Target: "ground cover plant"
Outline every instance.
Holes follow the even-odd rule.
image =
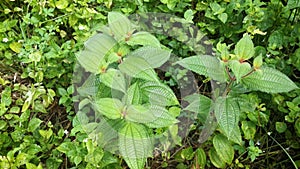
[[[5,0],[0,3],[1,15],[0,32],[0,118],[0,168],[216,168],[299,168],[300,133],[299,92],[299,51],[299,14],[300,2],[296,0],[246,1],[235,0],[229,1],[172,1],[164,0],[114,1],[88,0],[78,1],[58,0],[40,1],[36,0],[14,1]],[[142,15],[148,12],[162,13],[172,16],[167,20],[159,16],[155,19]],[[183,95],[182,84],[192,87],[197,92],[186,91]],[[179,135],[183,131],[180,121],[189,121],[185,127],[185,135]],[[136,15],[147,25],[137,25],[134,19]],[[148,58],[157,56],[155,60]],[[149,27],[156,31],[149,31]],[[177,59],[173,60],[175,54]]]

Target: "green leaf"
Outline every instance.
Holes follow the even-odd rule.
[[[300,2],[297,0],[288,0],[286,8],[287,7],[288,9],[292,9],[299,8],[300,6]]]
[[[152,67],[147,62],[145,59],[137,57],[130,57],[126,59],[119,65],[119,69],[122,70],[120,71],[132,77],[152,81],[158,81],[157,75],[156,74]]]
[[[192,160],[192,159],[194,156],[194,152],[192,147],[190,146],[187,148],[186,148],[181,151],[181,155],[182,159],[188,160]]]
[[[222,160],[221,159],[217,153],[214,147],[213,147],[209,150],[208,154],[209,152],[209,156],[212,163],[215,167],[220,168],[224,168],[226,167],[226,163]]]
[[[221,7],[217,2],[212,2],[214,3],[210,3],[210,6],[214,14],[215,15],[223,13],[226,9]]]
[[[161,66],[167,61],[168,61],[170,57],[171,51],[162,49],[160,48],[149,46],[143,46],[145,47],[141,47],[134,51],[129,54],[128,57],[140,57],[145,59],[152,68],[157,68]]]
[[[122,102],[120,100],[112,98],[99,98],[101,99],[97,99],[94,104],[95,107],[98,112],[104,115],[110,119],[116,119],[121,118],[122,114],[123,106],[124,106]]]
[[[129,37],[132,31],[132,27],[130,22],[128,18],[124,15],[118,12],[109,12],[108,15],[108,23],[111,30],[115,39],[118,41],[121,40],[126,40],[124,39],[128,37],[129,34]]]
[[[28,132],[32,132],[36,130],[40,125],[42,122],[40,119],[36,118],[32,118],[29,123],[28,126]]]
[[[287,127],[286,123],[282,122],[277,122],[275,123],[276,131],[278,131],[280,133],[284,133],[286,131]]]
[[[115,89],[123,92],[124,94],[126,91],[126,85],[124,75],[118,70],[114,69],[110,68],[112,69],[108,69],[105,73],[100,74],[100,78],[101,82],[105,84],[107,86],[113,89]]]
[[[126,104],[128,105],[135,104],[139,104],[142,98],[140,97],[142,97],[140,91],[139,83],[137,82],[136,82],[129,87],[125,96],[126,96]]]
[[[172,125],[178,121],[171,115],[169,113],[165,108],[157,106],[153,106],[148,108],[141,105],[130,105],[126,110],[126,119],[130,121],[138,123],[142,123],[151,128],[158,128],[167,127]]]
[[[212,100],[207,97],[203,95],[198,94],[195,94],[187,96],[186,97],[182,99],[186,101],[190,104],[183,109],[186,110],[197,113],[199,116],[200,114],[200,119],[204,122],[206,120],[207,116],[210,111],[212,104]]]
[[[262,55],[260,54],[259,56],[254,59],[253,64],[253,65],[255,69],[259,69],[262,65],[263,64]]]
[[[240,145],[242,145],[242,138],[240,128],[237,124],[232,131],[233,132],[229,135],[228,139]],[[226,132],[222,131],[220,132],[224,133]]]
[[[237,43],[235,47],[234,52],[237,56],[238,59],[243,61],[246,60],[247,60],[254,56],[255,51],[254,49],[254,45],[249,35],[244,35],[242,39],[240,39],[238,43]]]
[[[241,128],[244,134],[244,138],[248,140],[253,139],[254,139],[254,138],[256,131],[256,126],[253,122],[249,121],[242,121],[242,123],[240,124],[242,124]]]
[[[206,160],[207,162],[206,158],[206,154],[205,151],[201,148],[197,148],[196,152],[195,153],[195,164],[199,166],[199,167],[204,169],[206,165]]]
[[[168,106],[179,105],[178,101],[175,95],[171,89],[166,85],[159,82],[158,82],[149,81],[142,84],[141,85],[141,90],[145,97],[148,97],[149,101],[152,105],[155,105],[163,107]]]
[[[103,59],[104,57],[116,44],[117,43],[112,37],[105,34],[96,34],[88,40],[85,44],[85,49],[81,52],[77,58],[79,62],[85,69],[86,70],[93,73],[100,73],[102,64],[103,64]]]
[[[136,32],[138,33],[134,33],[126,43],[131,46],[137,45],[148,46],[156,47],[160,48],[160,43],[155,36],[154,36],[148,32]]]
[[[68,4],[69,4],[68,0],[59,0],[55,2],[55,6],[59,9],[63,9],[67,8]]]
[[[70,142],[63,142],[62,144],[57,147],[57,150],[63,153],[68,154],[68,152],[76,150],[76,147],[74,143]]]
[[[220,63],[220,61],[215,57],[210,56],[206,55],[198,55],[200,56],[195,56],[189,57],[177,62],[180,65],[184,67],[201,75],[203,75],[211,78],[220,82],[225,82],[226,78],[225,79],[224,69]]]
[[[234,156],[234,151],[233,147],[229,141],[226,137],[220,134],[219,134],[215,136],[214,135],[213,141],[213,145],[218,155],[221,159],[223,161],[227,163],[227,164],[231,164],[233,160]]]
[[[225,24],[228,18],[228,17],[227,13],[222,13],[217,16],[220,21]]]
[[[241,80],[243,84],[247,87],[252,90],[258,90],[264,92],[271,93],[275,93],[288,92],[295,89],[299,89],[298,88],[293,81],[289,79],[286,75],[275,69],[267,67],[263,67],[261,68],[250,75],[246,77]]]
[[[122,156],[125,160],[130,169],[143,169],[146,161],[146,158],[152,156],[153,144],[152,138],[149,133],[147,129],[147,128],[142,125],[134,123],[129,123],[120,130],[119,149]]]
[[[191,23],[193,23],[194,14],[193,10],[189,9],[185,11],[184,16],[185,20]]]
[[[215,111],[215,115],[218,123],[222,129],[225,133],[225,134],[229,139],[231,136],[232,132],[237,125],[238,125],[240,110],[239,111],[239,106],[236,100],[230,97],[220,97],[218,98],[217,98],[214,109]]]
[[[9,44],[10,49],[17,53],[20,53],[22,48],[22,44],[17,42],[11,42],[13,43]]]
[[[237,60],[230,60],[229,62],[229,66],[234,74],[236,78],[237,82],[238,83],[239,83],[242,77],[251,71],[251,65],[249,63],[245,62],[241,63]]]

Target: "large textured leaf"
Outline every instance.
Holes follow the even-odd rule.
[[[237,124],[232,131],[232,132],[228,138],[230,140],[240,145],[242,145],[242,138],[240,128]],[[221,130],[222,134],[223,133],[225,132]]]
[[[275,69],[267,67],[262,67],[262,68],[250,75],[242,79],[242,83],[247,87],[253,90],[258,90],[263,92],[272,93],[288,92],[290,91],[298,88],[293,81],[290,80],[286,75]]]
[[[214,109],[215,111],[215,115],[218,123],[224,132],[224,133],[229,139],[231,136],[232,132],[238,123],[239,119],[240,109],[239,111],[239,106],[236,100],[232,98],[228,97],[220,97],[216,100]]]
[[[95,96],[97,92],[98,85],[100,84],[100,78],[93,74],[91,74],[85,81],[82,86],[80,86],[77,90],[81,96]]]
[[[243,35],[243,38],[239,40],[239,41],[236,45],[234,51],[237,56],[238,59],[241,60],[247,60],[254,56],[255,51],[254,49],[254,45],[249,35],[245,35],[244,37]]]
[[[183,109],[186,110],[197,113],[199,114],[202,121],[204,122],[206,119],[212,105],[212,100],[207,97],[203,95],[198,94],[195,94],[184,97],[186,98],[183,99],[189,103],[189,105]]]
[[[124,76],[119,70],[113,69],[108,69],[107,72],[104,73],[100,75],[100,79],[102,83],[103,83],[107,86],[113,89],[115,89],[121,91],[125,93],[126,89],[126,85]]]
[[[160,48],[149,46],[143,46],[145,47],[141,47],[134,51],[130,53],[128,57],[134,56],[135,57],[141,57],[145,59],[152,68],[157,68],[163,65],[170,57],[171,51],[165,50]]]
[[[233,147],[229,141],[226,137],[220,134],[217,134],[213,139],[213,145],[217,153],[221,160],[222,160],[228,164],[231,164],[233,160],[234,156],[234,151]]]
[[[141,85],[141,89],[143,93],[147,98],[148,96],[149,102],[153,105],[158,105],[164,107],[166,106],[179,105],[178,101],[175,95],[171,89],[167,86],[159,82],[149,81],[147,82],[146,82]]]
[[[128,105],[135,104],[139,104],[141,100],[141,96],[139,84],[140,83],[136,82],[129,87],[125,96],[126,98],[126,104]]]
[[[189,57],[177,62],[179,64],[184,67],[201,75],[203,75],[211,78],[220,82],[225,82],[226,78],[225,77],[224,70],[220,63],[220,61],[215,57],[210,56],[206,55],[198,55],[200,56],[195,56]]]
[[[141,105],[131,105],[127,108],[126,115],[126,119],[133,122],[142,123],[146,125],[151,128],[156,128],[167,127],[177,122],[177,121],[165,108],[157,106],[147,107],[145,107]]]
[[[241,63],[237,60],[231,60],[229,63],[229,65],[236,78],[238,84],[240,80],[244,75],[245,75],[251,71],[251,65],[248,63],[247,62]]]
[[[123,104],[120,100],[111,98],[101,98],[96,100],[94,104],[95,107],[98,112],[104,115],[110,119],[114,119],[121,118],[122,114]]]
[[[138,78],[151,81],[158,81],[157,75],[156,74],[152,67],[147,62],[145,59],[137,57],[129,57],[123,61],[119,66],[119,69],[124,73],[132,77]]]
[[[209,151],[208,153],[211,161],[214,166],[218,168],[224,168],[226,167],[226,163],[220,158],[216,151],[214,147],[212,147]]]
[[[160,47],[160,43],[156,38],[156,37],[151,34],[147,32],[138,32],[134,34],[133,34],[127,42],[126,40],[127,44],[128,44],[132,46],[137,45],[149,46],[158,47],[158,48]]]
[[[152,138],[149,132],[145,126],[139,124],[133,123],[128,123],[125,127],[120,130],[119,138],[119,149],[122,156],[125,160],[130,169],[143,169],[146,161],[146,158],[151,156],[152,155],[153,145]]]
[[[149,122],[145,124],[147,126],[151,128],[157,128],[168,127],[178,122],[175,117],[170,114],[165,108],[157,106],[153,106],[150,109],[150,111],[153,115],[155,120]]]
[[[96,34],[88,40],[85,44],[85,49],[81,52],[77,58],[79,62],[85,69],[86,70],[93,73],[99,73],[100,67],[102,63],[104,57],[111,48],[115,46],[117,42],[111,37],[105,34]]]
[[[108,23],[111,30],[115,39],[119,41],[120,40],[125,40],[125,38],[129,35],[127,34],[131,34],[132,30],[132,27],[130,22],[128,18],[124,15],[118,12],[109,12],[108,15]]]

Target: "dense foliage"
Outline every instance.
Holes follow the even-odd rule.
[[[131,168],[224,168],[287,168],[300,166],[300,92],[298,88],[300,75],[300,0],[273,0],[269,1],[253,0],[210,1],[176,0],[138,0],[134,1],[112,0],[32,0],[18,1],[2,0],[0,4],[0,94],[0,168],[123,168],[127,166]],[[167,34],[158,31],[148,32],[145,27],[136,28],[126,17],[132,14],[142,14],[147,12],[157,12],[177,16],[161,24],[164,20],[144,18],[150,20],[146,25],[156,30],[164,30]],[[197,92],[193,96],[189,90],[184,94],[180,93],[181,82],[191,85],[187,69],[194,72],[193,86]],[[183,137],[178,137],[181,127],[176,123],[183,118],[192,120],[187,127],[188,133]],[[100,131],[108,125],[113,126],[119,137],[115,138],[111,130]],[[153,155],[154,143],[150,136],[160,137],[160,145],[155,145],[155,150]],[[87,112],[101,112],[101,114],[86,118]],[[113,48],[104,52],[101,47],[103,43]],[[157,68],[165,64],[173,65],[163,70]],[[207,40],[200,44],[193,42],[203,40],[205,35]],[[171,53],[177,56],[179,60],[172,60]],[[156,55],[155,61],[146,57]],[[191,33],[191,25],[198,27]],[[147,118],[139,118],[141,113]],[[150,121],[159,115],[158,120]],[[121,20],[122,30],[118,25]]]

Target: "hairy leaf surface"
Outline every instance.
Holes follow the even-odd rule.
[[[211,78],[220,82],[225,82],[226,78],[225,79],[224,69],[220,63],[220,61],[215,57],[210,56],[206,55],[199,55],[195,56],[189,57],[177,62],[180,65],[192,71],[204,76],[211,77]]]
[[[286,75],[275,69],[267,67],[262,67],[262,68],[250,75],[242,79],[242,83],[247,87],[253,90],[258,90],[263,92],[272,93],[288,92],[290,91],[298,88],[293,81],[289,79]]]

